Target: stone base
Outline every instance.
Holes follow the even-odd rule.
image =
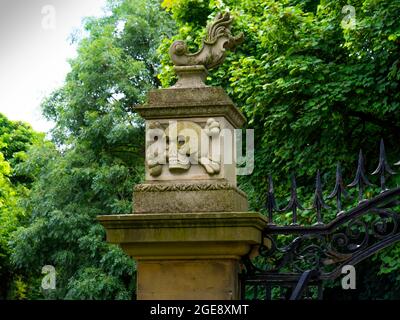
[[[171,185],[165,184],[143,184],[135,186],[133,197],[133,213],[181,213],[204,212],[246,212],[248,208],[247,196],[242,191],[235,187],[226,183],[221,184],[175,184]]]
[[[137,266],[138,278],[137,299],[140,300],[228,300],[238,299],[240,294],[238,276],[239,272],[239,262],[236,260],[223,260],[210,259],[194,261],[190,260],[152,261],[138,261]]]
[[[107,216],[101,216],[97,218],[107,230],[107,242],[119,244],[125,252],[137,261],[137,299],[153,299],[172,300],[177,299],[200,300],[235,300],[240,299],[239,276],[239,266],[241,258],[249,253],[262,242],[262,233],[267,223],[265,217],[257,213],[245,212],[233,213],[226,212],[220,213],[150,214],[138,214]]]

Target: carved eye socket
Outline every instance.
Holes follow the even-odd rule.
[[[158,141],[158,136],[154,136],[154,141]]]
[[[179,146],[183,146],[185,143],[185,137],[181,136],[179,136],[178,139],[178,144]]]

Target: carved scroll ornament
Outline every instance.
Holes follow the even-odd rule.
[[[202,65],[207,69],[211,69],[221,64],[224,60],[226,56],[226,49],[233,50],[240,44],[243,42],[244,36],[242,32],[236,36],[233,36],[230,31],[233,19],[228,12],[226,14],[218,13],[213,22],[207,26],[207,35],[203,42],[202,48],[197,52],[193,54],[189,53],[186,43],[181,40],[175,41],[171,46],[169,52],[174,65],[179,66],[189,66]]]

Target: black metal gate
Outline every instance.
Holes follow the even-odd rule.
[[[381,141],[379,163],[377,169],[371,174],[380,176],[380,189],[378,195],[367,198],[365,194],[365,187],[372,186],[366,175],[362,151],[360,151],[355,178],[347,187],[356,187],[358,191],[358,201],[351,209],[344,211],[342,199],[350,197],[346,190],[343,180],[340,165],[337,166],[335,188],[327,198],[331,199],[336,198],[337,217],[327,224],[323,223],[321,213],[323,209],[329,209],[323,197],[320,172],[317,172],[315,193],[311,210],[315,210],[317,223],[310,226],[299,225],[297,211],[304,209],[298,198],[295,177],[291,176],[291,195],[288,205],[282,209],[278,208],[275,198],[272,178],[269,176],[269,188],[266,201],[266,208],[269,223],[263,234],[263,244],[257,248],[256,257],[252,253],[243,260],[244,269],[241,278],[242,297],[253,299],[322,299],[324,281],[333,280],[342,274],[342,268],[346,265],[355,265],[366,258],[400,240],[399,216],[400,202],[400,186],[390,189],[386,188],[386,177],[396,174],[390,167],[387,160],[383,141]],[[274,225],[274,213],[292,211],[292,223],[288,225]]]

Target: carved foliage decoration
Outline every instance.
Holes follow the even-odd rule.
[[[233,19],[228,12],[226,14],[218,13],[213,22],[207,26],[207,35],[203,42],[202,48],[197,52],[193,54],[189,53],[186,43],[181,40],[175,41],[171,46],[169,51],[171,59],[176,66],[189,66],[202,65],[208,69],[214,68],[223,62],[226,56],[226,49],[233,50],[237,47],[236,46],[242,43],[244,38],[243,33],[241,33],[236,36],[232,35],[230,30]]]

